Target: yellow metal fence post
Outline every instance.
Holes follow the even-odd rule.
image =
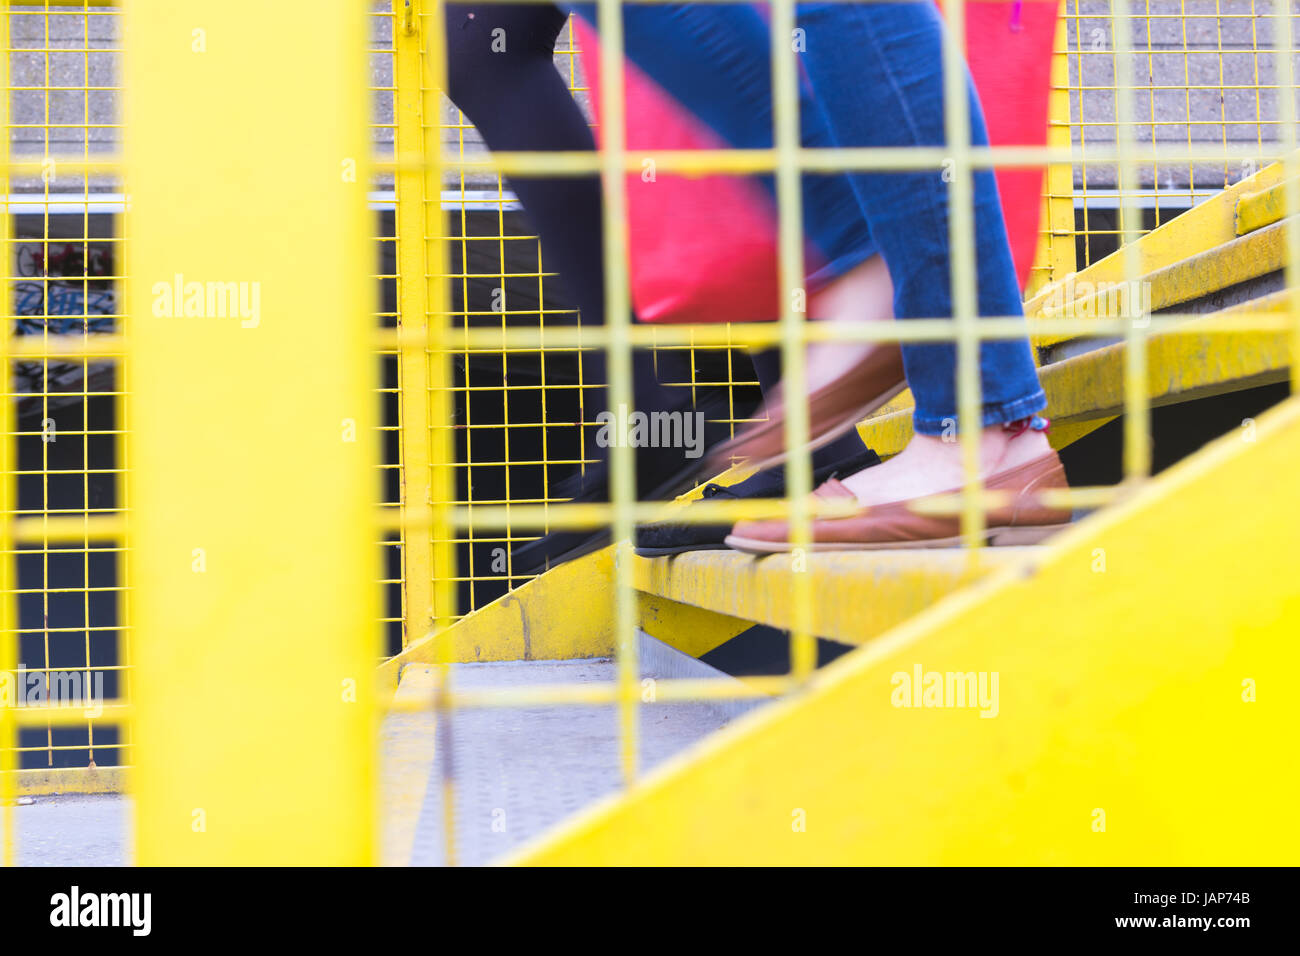
[[[599,0],[597,5],[600,40],[601,124],[604,130],[599,152],[603,202],[604,253],[607,268],[605,288],[607,376],[606,399],[610,410],[632,407],[632,354],[629,279],[627,263],[628,235],[625,176],[626,150],[625,50],[622,5],[618,0]],[[630,786],[637,777],[640,740],[638,681],[640,673],[636,635],[636,600],[628,547],[623,544],[633,537],[634,523],[631,511],[637,497],[634,456],[626,435],[619,433],[608,450],[610,465],[611,532],[616,548],[614,575],[614,623],[621,744],[620,755],[624,783]]]
[[[440,203],[443,180],[441,125],[436,121],[423,123],[422,156],[424,181],[425,293],[429,319],[426,323],[428,416],[434,427],[429,431],[430,491],[434,504],[431,515],[434,629],[438,634],[455,620],[457,587],[455,538],[459,529],[453,520],[453,501],[455,497],[452,384],[450,327],[448,223]],[[434,706],[437,718],[435,747],[443,811],[442,816],[444,862],[451,866],[457,863],[456,821],[456,784],[451,757],[453,745],[453,716],[450,701],[451,686],[450,645],[440,643],[435,663],[436,683]],[[438,117],[446,82],[443,5],[437,0],[411,0],[415,11],[409,22],[420,34],[420,87],[424,117]],[[429,195],[434,197],[433,215],[429,215]]]
[[[1050,231],[1050,281],[1057,281],[1076,271],[1075,218],[1073,188],[1073,164],[1067,162],[1048,165],[1046,179],[1047,226]],[[1057,27],[1057,36],[1051,71],[1051,90],[1049,94],[1048,131],[1047,147],[1071,149],[1070,73],[1068,47],[1068,22],[1066,18],[1067,3],[1063,0]]]
[[[782,385],[795,400],[785,416],[785,441],[790,449],[802,449],[809,441],[810,418],[807,403],[806,333],[805,310],[795,302],[803,298],[805,279],[801,177],[795,154],[800,146],[799,91],[795,55],[790,38],[796,35],[797,19],[794,2],[777,2],[771,6],[770,55],[772,62],[773,141],[778,157],[776,176],[779,233],[778,264],[781,299]],[[807,681],[816,669],[817,645],[811,630],[811,590],[808,575],[799,574],[792,579],[794,617],[790,631],[791,674],[796,681]],[[810,455],[796,450],[786,464],[791,540],[801,553],[812,543],[809,498],[813,487]]]
[[[373,665],[378,649],[378,592],[373,510],[377,500],[370,226],[366,203],[369,161],[365,5],[362,0],[262,1],[128,0],[123,7],[124,154],[130,245],[126,287],[131,384],[128,487],[134,720],[137,862],[143,864],[366,864],[376,859]]]
[[[437,119],[445,88],[446,58],[443,40],[443,7],[439,0],[411,0],[420,15],[414,20],[421,33],[421,89],[424,139],[419,149],[423,162],[425,269],[423,276],[427,314],[423,328],[427,383],[424,400],[427,404],[426,419],[433,424],[428,436],[430,486],[433,503],[431,518],[434,630],[438,632],[456,620],[457,578],[456,528],[450,503],[455,500],[455,457],[452,389],[454,381],[450,349],[449,225],[441,204],[443,169],[441,151],[441,127]]]
[[[12,866],[15,861],[12,803],[15,795],[19,744],[13,708],[17,705],[17,684],[18,636],[15,617],[16,556],[12,541],[12,521],[16,501],[14,476],[16,404],[10,399],[11,271],[12,256],[9,198],[9,129],[0,130],[0,195],[3,199],[3,213],[0,217],[0,394],[4,401],[3,415],[0,419],[0,866]],[[4,97],[4,114],[8,116],[10,92],[9,69],[9,1],[0,0],[0,96]]]
[[[1049,164],[1046,169],[1042,215],[1043,219],[1034,267],[1026,294],[1027,299],[1045,285],[1062,280],[1077,270],[1074,227],[1073,166],[1069,162]],[[1057,26],[1051,69],[1051,89],[1049,93],[1047,147],[1068,149],[1071,145],[1070,73],[1068,46],[1068,1],[1062,0]]]
[[[398,326],[405,344],[399,355],[401,470],[402,508],[420,513],[433,505],[430,418],[430,360],[426,347],[430,306],[426,244],[429,220],[427,202],[439,203],[440,191],[435,178],[432,195],[426,193],[426,171],[410,166],[400,166],[395,175],[395,227],[397,266]],[[422,88],[423,66],[418,0],[392,0],[393,17],[395,155],[418,156],[424,152],[426,118]],[[431,526],[403,528],[403,647],[425,636],[434,625],[434,574]],[[432,125],[438,127],[435,112]]]

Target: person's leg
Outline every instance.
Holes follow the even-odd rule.
[[[809,49],[803,61],[817,97],[823,100],[837,140],[848,146],[933,146],[945,143],[941,19],[929,3],[878,4],[801,4],[798,15]],[[952,316],[948,186],[938,171],[860,172],[853,179],[874,236],[889,266],[895,285],[894,312],[901,319]],[[917,437],[904,452],[883,466],[844,482],[865,503],[887,502],[953,487],[962,480],[960,448],[952,439],[957,426],[955,345],[905,345],[904,360],[916,404],[914,427]],[[1001,425],[1031,416],[1046,406],[1027,338],[983,342],[980,347],[982,402],[981,443],[986,472],[994,473],[1049,451],[1044,434],[1020,431],[1014,443]],[[994,177],[989,169],[974,174],[974,235],[979,315],[1020,316],[1021,302]],[[967,80],[973,144],[987,143],[981,107]]]
[[[449,96],[474,124],[491,150],[594,150],[593,133],[552,62],[554,44],[569,15],[555,6],[530,4],[449,4],[446,9]],[[691,4],[646,17],[639,8],[628,8],[640,41],[629,42],[629,52],[723,135],[734,147],[771,147],[770,73],[765,55],[754,70],[746,44],[765,43],[766,25],[752,8],[723,9]],[[510,181],[540,239],[548,266],[556,269],[573,294],[585,323],[604,324],[603,224],[599,181],[595,176],[531,178],[515,176]],[[847,177],[809,176],[804,183],[808,201],[818,212],[815,237],[825,256],[812,281],[819,286],[859,265],[875,251]],[[820,104],[809,98],[803,105],[805,138],[810,145],[831,145]],[[653,39],[652,27],[685,33],[687,46],[701,54],[684,69],[672,46]],[[887,289],[859,296],[859,317],[887,317]],[[596,381],[604,381],[603,359],[594,352],[587,366]],[[854,309],[843,300],[828,310],[830,317],[844,317]],[[697,89],[727,90],[724,97],[700,98]],[[766,392],[775,386],[780,374],[762,384]]]
[[[801,4],[798,23],[804,28],[807,54],[801,59],[836,143],[845,146],[941,146],[947,138],[943,107],[942,22],[934,7],[928,3],[846,4]],[[880,247],[895,286],[893,312],[899,319],[952,316],[949,186],[938,170],[856,173],[852,180],[871,228],[880,232]],[[947,482],[934,456],[934,435],[956,436],[956,347],[946,344],[906,346],[902,350],[916,404],[914,423],[921,439],[887,471],[872,474],[884,494],[890,477],[917,463],[936,482]],[[982,406],[979,423],[986,460],[997,462],[1008,432],[996,426],[1021,419],[1046,407],[1027,336],[980,343],[979,352]],[[976,309],[980,316],[1019,316],[1022,306],[995,175],[987,168],[973,173],[974,220],[972,234],[976,267]],[[964,75],[972,146],[988,144],[982,106],[969,76]],[[1017,443],[1015,455],[1047,452],[1045,437],[1034,431]],[[946,447],[939,454],[957,459],[956,448]]]
[[[1046,423],[1035,414],[1046,406],[1026,337],[982,343],[979,356],[983,404],[978,422],[957,422],[955,346],[951,345],[908,346],[905,351],[908,379],[916,399],[915,436],[900,454],[878,467],[824,485],[817,494],[824,500],[850,500],[867,506],[848,518],[814,520],[811,527],[812,546],[831,549],[960,544],[962,524],[957,516],[925,516],[908,507],[917,498],[962,487],[963,459],[955,428],[979,429],[980,467],[986,487],[1004,492],[1010,503],[986,508],[985,523],[991,543],[1029,543],[1069,523],[1070,512],[1043,504],[1042,492],[1067,486],[1064,470],[1045,437]],[[824,100],[840,142],[854,146],[933,146],[945,143],[940,20],[928,4],[856,5],[804,4],[798,14],[809,46],[805,64],[817,95]],[[948,187],[937,171],[868,172],[854,176],[856,187],[895,284],[895,313],[901,320],[952,316]],[[983,170],[974,176],[974,232],[979,316],[1020,316],[1020,298],[993,175]],[[739,522],[725,541],[734,547],[759,553],[788,550],[792,532],[787,522]],[[973,143],[986,143],[981,111],[968,82]]]
[[[874,4],[804,3],[798,9],[799,24],[806,32],[807,53],[801,60],[840,144],[855,147],[942,146],[945,142],[942,63],[942,21],[933,5],[926,3]],[[938,170],[864,172],[855,174],[853,183],[894,282],[894,312],[899,319],[949,317],[953,310],[950,281],[952,261],[949,239],[949,186]],[[993,173],[985,168],[974,173],[974,231],[979,315],[1020,316],[1021,300]],[[982,427],[1017,420],[1046,407],[1027,338],[985,342],[979,348],[983,394]],[[952,430],[956,416],[955,347],[949,343],[904,347],[905,365],[917,405],[914,424],[918,434],[939,435]],[[967,78],[972,143],[988,144],[981,107]]]
[[[582,151],[596,148],[591,130],[554,64],[554,45],[569,15],[551,4],[450,4],[445,8],[449,98],[467,115],[492,151]],[[595,176],[511,178],[511,185],[540,241],[546,268],[558,272],[588,327],[605,323],[602,200],[599,179]],[[513,572],[532,573],[561,558],[576,556],[603,543],[600,531],[554,532],[513,550]],[[700,465],[697,460],[663,449],[637,450],[638,493],[648,498],[665,495]],[[640,349],[633,354],[633,404],[644,411],[691,410],[690,393],[661,386],[652,353]],[[588,464],[580,471],[552,484],[555,497],[599,502],[608,498],[607,450],[593,441],[587,443]],[[605,352],[599,349],[582,353],[583,382],[598,386],[606,382]],[[590,422],[606,407],[604,390],[586,397],[584,416]],[[713,442],[725,437],[719,425],[709,431]],[[709,408],[710,417],[721,417],[721,408]]]
[[[628,60],[732,148],[761,149],[773,146],[772,83],[767,22],[755,7],[744,5],[673,4],[624,7],[625,51]],[[890,318],[890,278],[877,253],[851,180],[843,173],[802,176],[803,231],[807,242],[808,315],[813,319],[857,322]],[[842,342],[832,346],[816,345],[808,350],[808,380],[825,385],[809,397],[810,444],[815,451],[849,433],[853,424],[903,387],[903,368],[898,346]],[[731,459],[744,458],[762,467],[785,459],[783,395],[766,390],[763,419],[741,430],[735,439],[716,449],[712,464],[723,468]],[[803,146],[832,147],[837,145],[822,105],[802,82],[799,114]],[[594,22],[594,8],[576,4],[577,13]],[[774,201],[774,188],[771,176],[761,178]]]
[[[696,118],[736,149],[764,149],[773,147],[772,85],[766,21],[756,8],[745,4],[678,4],[628,5],[623,8],[626,57]],[[811,292],[846,274],[873,256],[876,250],[849,177],[843,174],[805,176],[802,180],[805,228],[815,261],[809,262]],[[806,87],[801,90],[800,117],[802,143],[810,147],[836,146],[821,105]],[[594,4],[573,4],[569,6],[599,29]],[[773,199],[775,190],[771,176],[760,177]]]
[[[811,460],[813,472],[818,472],[863,454],[865,447],[856,429],[851,429],[836,439],[814,451]],[[751,357],[761,390],[766,396],[776,392],[781,380],[781,351],[775,347],[754,353]],[[771,472],[778,473],[771,487],[776,490],[770,492],[770,496],[779,497],[783,492],[782,467],[772,467]],[[871,464],[880,463],[877,456]]]
[[[555,42],[568,16],[554,5],[450,4],[445,8],[449,98],[472,122],[492,151],[571,151],[595,149],[591,129],[552,61]],[[601,199],[599,181],[593,176],[537,178],[511,177],[511,186],[523,206],[524,214],[540,236],[548,268],[558,271],[574,298],[585,322],[604,323]]]
[[[449,98],[467,115],[492,151],[593,151],[596,145],[586,120],[552,61],[556,40],[569,14],[549,4],[449,4],[445,9]],[[515,175],[510,183],[541,243],[546,267],[559,273],[561,280],[574,298],[585,325],[605,324],[602,200],[599,179],[594,176],[532,178]],[[634,400],[638,407],[649,409],[670,408],[682,401],[657,383],[649,356],[639,352],[634,361]],[[604,352],[592,351],[583,355],[584,381],[600,384],[606,381]]]
[[[813,85],[800,96],[804,145],[931,146],[944,144],[941,22],[932,4],[847,4],[801,4],[799,15],[808,46],[800,61]],[[766,24],[752,7],[636,6],[625,11],[629,56],[736,147],[770,146],[770,78]],[[936,170],[862,173],[853,177],[857,200],[894,279],[893,307],[898,318],[945,317],[952,315],[946,182]],[[983,170],[975,178],[979,314],[1005,316],[1020,314],[1020,299],[993,175]],[[984,343],[980,349],[984,405],[980,427],[1023,418],[1046,407],[1026,338]],[[917,406],[915,425],[919,435],[939,436],[956,425],[955,347],[944,344],[906,347],[905,363]],[[832,198],[840,177],[805,177],[805,223],[808,233],[835,259],[837,228],[845,206]],[[986,143],[980,106],[970,89],[973,143]]]

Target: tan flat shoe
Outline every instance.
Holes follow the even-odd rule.
[[[911,499],[862,508],[858,513],[848,517],[814,520],[811,524],[811,551],[866,550],[955,546],[961,543],[961,521],[958,515],[921,515],[909,509]],[[1069,487],[1057,453],[1053,452],[989,477],[983,484],[986,489],[1013,492],[1012,502],[986,511],[986,530],[988,542],[995,545],[1030,545],[1070,525],[1071,511],[1046,507],[1040,500],[1041,491]],[[791,551],[789,522],[783,521],[752,521],[738,523],[724,542],[737,550],[761,554]],[[854,493],[834,478],[813,492],[824,500],[856,499]],[[954,489],[946,494],[957,494],[961,489]]]
[[[810,426],[809,449],[815,450],[839,437],[906,388],[901,349],[895,343],[884,343],[870,350],[860,362],[841,375],[811,392],[808,398]],[[745,427],[733,439],[718,446],[710,455],[710,465],[720,470],[729,466],[733,458],[748,459],[746,463],[760,469],[784,462],[789,452],[785,445],[786,405],[779,390],[764,406],[767,419]]]

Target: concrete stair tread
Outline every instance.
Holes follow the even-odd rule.
[[[458,709],[439,734],[432,713],[394,713],[386,719],[383,732],[386,848],[386,862],[437,866],[447,862],[444,841],[444,795],[435,739],[449,748],[455,805],[456,862],[463,865],[489,864],[598,800],[616,794],[622,785],[618,715],[614,705]],[[641,774],[700,741],[758,703],[751,701],[646,704],[640,707],[640,770]],[[615,661],[608,658],[451,664],[451,687],[464,690],[551,684],[612,684],[617,678]],[[734,679],[643,634],[639,646],[643,677]],[[399,695],[432,687],[433,667],[411,664],[403,670]]]
[[[1013,562],[1025,560],[1042,551],[1040,547],[998,547],[973,553],[957,548],[906,549],[854,552],[814,552],[798,558],[790,554],[759,557],[731,550],[689,552],[672,558],[635,558],[634,583],[640,591],[729,616],[787,629],[793,624],[794,576],[807,575],[812,591],[812,632],[818,636],[856,645],[868,640],[936,603],[939,599]]]

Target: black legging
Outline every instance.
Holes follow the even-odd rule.
[[[448,95],[475,125],[491,151],[571,151],[596,149],[590,128],[553,64],[555,41],[568,16],[551,4],[491,5],[450,4],[446,8],[448,68]],[[585,322],[601,324],[604,320],[600,180],[591,176],[537,178],[511,177],[511,184],[542,243],[548,265],[554,265],[575,298]],[[495,53],[491,47],[498,37],[505,49]]]
[[[552,62],[556,39],[567,21],[567,14],[555,6],[543,4],[497,5],[452,4],[446,7],[448,70],[448,95],[476,127],[491,151],[593,151],[596,147],[589,125]],[[513,176],[510,183],[541,242],[548,268],[554,268],[575,300],[585,324],[605,324],[602,203],[599,179],[594,176],[532,178]],[[635,405],[644,408],[667,408],[682,402],[656,383],[652,358],[642,350],[635,355]],[[584,378],[589,381],[606,381],[604,351],[583,353]]]

